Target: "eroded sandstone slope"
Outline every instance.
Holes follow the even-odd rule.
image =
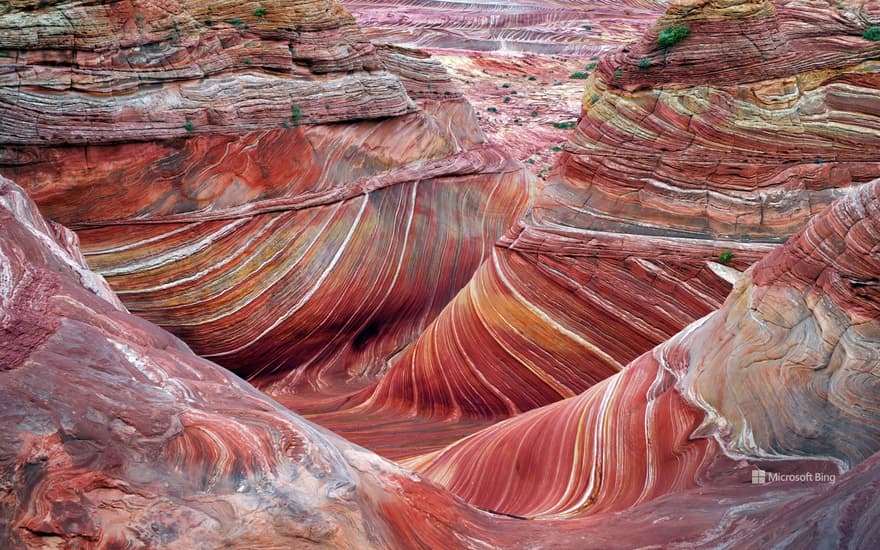
[[[480,507],[526,516],[563,516],[619,510],[689,487],[720,483],[725,477],[747,481],[742,464],[730,459],[776,461],[762,466],[771,471],[826,473],[849,470],[880,450],[879,370],[880,364],[880,180],[852,190],[787,243],[762,259],[742,275],[722,308],[697,321],[665,343],[635,360],[620,372],[578,396],[515,417],[409,464]]]
[[[0,173],[15,178],[50,218],[76,229],[89,264],[103,275],[130,310],[182,337],[196,350],[258,383],[331,392],[338,386],[362,386],[383,371],[386,359],[411,341],[468,280],[495,240],[522,211],[529,199],[529,177],[503,149],[486,141],[469,107],[440,64],[420,52],[389,46],[378,48],[365,39],[348,13],[335,2],[165,2],[122,0],[111,2],[52,2],[30,9],[10,5],[0,16],[3,43],[0,82]]]

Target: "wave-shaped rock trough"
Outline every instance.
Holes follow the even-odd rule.
[[[577,395],[720,306],[741,272],[850,188],[880,175],[873,113],[877,106],[874,82],[863,73],[877,49],[855,34],[858,22],[830,24],[826,33],[850,33],[841,39],[849,49],[832,49],[819,56],[826,65],[818,79],[815,59],[790,55],[786,40],[823,53],[823,43],[804,43],[797,33],[781,36],[779,59],[739,73],[741,80],[732,83],[724,74],[704,85],[692,86],[690,62],[673,55],[683,49],[706,54],[703,65],[722,62],[719,51],[702,45],[777,27],[794,28],[800,12],[791,4],[741,3],[722,9],[709,2],[676,3],[641,42],[601,59],[596,73],[586,83],[582,118],[532,208],[500,241],[474,277],[410,348],[393,358],[384,379],[345,402],[352,412],[327,411],[341,403],[302,410],[355,440],[399,459],[425,451],[424,424],[401,436],[401,418],[429,418],[443,436],[430,437],[433,446],[497,420]],[[655,49],[659,31],[673,24],[693,25],[690,36],[669,49],[666,65],[617,74],[614,63]],[[839,82],[861,82],[860,100],[845,105],[835,100]],[[772,89],[790,93],[785,106],[770,100]],[[363,413],[376,420],[365,430],[355,418]],[[403,437],[412,438],[412,452],[400,443]],[[449,421],[461,423],[461,430],[450,430]],[[842,118],[858,122],[841,128]]]
[[[501,146],[487,144],[471,109],[440,64],[423,53],[394,46],[374,47],[360,32],[345,10],[333,2],[299,2],[275,6],[183,3],[161,18],[146,17],[157,6],[120,0],[108,6],[97,4],[80,8],[64,3],[27,13],[3,14],[11,39],[23,53],[10,59],[6,92],[14,103],[9,116],[45,107],[32,125],[2,124],[1,171],[26,187],[48,216],[77,230],[87,259],[109,282],[131,311],[184,337],[195,351],[283,394],[299,387],[332,393],[369,384],[384,370],[386,359],[411,342],[466,282],[491,249],[491,244],[517,218],[530,199],[531,179]],[[58,30],[64,40],[28,42],[27,28],[12,25],[23,18],[40,28],[60,12],[86,13]],[[62,86],[43,77],[58,72],[75,75],[102,72],[103,80],[93,86]],[[91,33],[115,39],[83,45],[81,54],[71,48]],[[145,80],[146,65],[163,75],[159,81]],[[137,64],[124,59],[139,52],[152,57]],[[371,93],[375,82],[383,82],[383,98]],[[262,52],[283,51],[281,58],[262,56]],[[168,99],[186,92],[187,102]]]
[[[530,210],[530,180],[503,147],[487,143],[470,108],[440,65],[423,53],[396,46],[372,46],[338,3],[312,1],[281,5],[119,2],[2,7],[3,57],[0,172],[17,178],[50,218],[76,228],[77,235],[41,218],[21,190],[0,179],[0,421],[0,535],[14,546],[153,547],[290,546],[487,548],[787,545],[864,547],[877,538],[878,365],[880,180],[876,144],[875,46],[860,37],[865,26],[878,22],[873,4],[853,7],[798,2],[676,2],[642,40],[600,60],[586,87],[580,123]],[[194,349],[231,367],[291,408],[445,485],[449,492],[298,417],[152,324],[128,314],[103,280],[85,269],[84,256],[130,309],[184,336]],[[496,7],[524,25],[540,12],[549,26],[572,4]],[[753,485],[756,467],[773,474],[813,473],[805,483]],[[682,43],[658,49],[658,34],[675,23],[691,26]],[[461,23],[461,29],[493,25],[491,17]],[[821,526],[804,530],[800,519],[821,517]],[[511,35],[524,44],[542,32]],[[446,28],[460,23],[427,17]]]
[[[724,308],[580,396],[519,416],[413,463],[449,483],[480,470],[469,498],[513,512],[569,516],[566,520],[524,521],[476,511],[431,484],[299,418],[225,370],[193,355],[181,341],[125,311],[101,279],[86,270],[72,233],[42,219],[23,191],[0,179],[0,333],[2,406],[0,536],[9,546],[35,548],[56,545],[188,548],[325,546],[339,548],[435,547],[466,548],[632,547],[652,543],[674,548],[712,548],[721,543],[757,547],[776,543],[861,548],[877,537],[878,455],[870,456],[877,421],[862,404],[877,402],[869,387],[851,383],[877,363],[850,344],[838,345],[836,374],[843,381],[824,394],[813,381],[826,375],[817,369],[789,386],[762,384],[754,402],[782,413],[769,431],[757,406],[746,419],[724,423],[724,399],[702,391],[700,376],[715,368],[727,369],[732,390],[761,375],[743,366],[722,333],[720,353],[703,332],[743,328],[743,338],[770,357],[776,355],[747,328],[762,322],[739,307],[745,295],[764,316],[793,295],[807,299],[835,282],[832,273],[856,282],[877,274],[877,263],[865,263],[860,243],[875,242],[880,211],[880,182],[857,190],[779,252],[746,273],[752,281],[733,293]],[[817,320],[831,307],[860,334],[876,334],[877,309],[856,304],[880,302],[863,284],[831,294]],[[791,430],[790,420],[805,419],[810,411],[821,411],[827,429],[841,432],[820,454],[812,445],[817,437]],[[749,485],[755,466],[777,473],[822,475],[821,482]],[[785,372],[804,368],[787,354],[764,365],[788,382]],[[771,394],[786,386],[807,397],[796,406]],[[818,456],[845,466],[866,459],[852,471],[827,484],[826,477],[838,474],[834,463],[819,463]],[[467,465],[449,458],[467,453],[476,440],[487,443]],[[745,427],[759,446],[743,450],[735,436]],[[802,352],[822,340],[807,337],[799,344]],[[822,519],[818,528],[805,528],[804,517]],[[845,413],[846,423],[825,415],[829,410]],[[527,491],[541,472],[540,490]],[[687,437],[702,415],[708,420]],[[861,392],[854,401],[847,386]],[[586,468],[568,469],[581,460]]]

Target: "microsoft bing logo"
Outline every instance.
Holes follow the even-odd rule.
[[[752,484],[762,485],[767,483],[767,479],[766,472],[760,469],[756,469],[751,472],[752,476]]]

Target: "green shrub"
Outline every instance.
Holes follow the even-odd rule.
[[[498,112],[497,108],[493,107],[489,107],[488,106],[487,111],[494,113],[496,113]]]
[[[184,125],[184,129],[188,132],[190,132],[194,131],[194,125],[192,121],[188,120],[187,119]]]
[[[227,20],[227,22],[235,26],[237,26],[241,25],[241,20],[238,18],[234,18]]]
[[[256,9],[253,12],[256,17],[264,17],[266,14],[266,9],[261,7]]]
[[[733,259],[734,255],[731,251],[727,250],[720,253],[718,257],[718,262],[725,265],[729,263]]]
[[[552,125],[558,129],[571,129],[576,127],[577,123],[575,122],[556,122]]]
[[[553,146],[552,145],[551,150],[555,152],[559,152],[562,151],[562,147],[557,145],[558,146]]]
[[[204,25],[209,27],[213,25],[213,20],[211,19],[205,19],[204,21]]]
[[[657,43],[660,47],[667,48],[679,43],[689,35],[690,31],[689,27],[681,25],[677,25],[661,30],[657,39]]]
[[[511,84],[509,83],[505,83],[501,86],[504,88],[510,88],[511,86]]]
[[[652,63],[650,59],[646,57],[644,57],[639,60],[638,64],[639,68],[643,69],[647,69],[651,67]]]
[[[581,27],[585,30],[592,30],[592,25],[584,25]]]
[[[538,112],[537,111],[533,111],[529,114],[533,117],[537,117],[538,116]]]
[[[291,120],[294,124],[298,124],[298,123],[302,117],[302,113],[300,108],[296,105],[291,105]]]
[[[503,98],[503,102],[505,103],[509,103],[511,100],[512,99],[508,96],[506,96]]]
[[[880,41],[880,27],[875,26],[869,28],[865,30],[862,36],[865,39],[871,41]]]
[[[620,77],[623,75],[622,70],[619,69],[614,71],[614,76],[619,78]]]
[[[535,81],[538,79],[534,76],[529,76],[528,79],[530,81]]]
[[[569,78],[572,79],[587,79],[589,76],[589,74],[584,72],[576,72],[572,74],[571,74]]]

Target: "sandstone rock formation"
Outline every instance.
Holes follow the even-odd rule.
[[[196,350],[260,384],[334,391],[335,386],[363,386],[384,369],[385,359],[409,343],[469,279],[497,237],[517,218],[529,199],[529,178],[501,147],[487,143],[469,106],[437,62],[418,52],[392,47],[377,48],[365,39],[346,10],[331,1],[220,3],[117,0],[109,3],[53,2],[31,10],[7,9],[0,17],[4,45],[0,83],[0,173],[12,177],[32,195],[48,217],[78,230],[84,254],[133,312],[183,337]]]
[[[804,36],[815,36],[818,19],[792,3],[725,2],[723,10],[709,1],[676,2],[642,41],[600,61],[596,73],[587,81],[582,118],[532,209],[501,240],[470,282],[411,347],[395,358],[383,379],[348,402],[355,414],[376,417],[365,433],[345,415],[336,412],[314,417],[356,441],[398,459],[429,451],[418,433],[412,434],[413,449],[403,449],[397,420],[388,420],[387,431],[377,428],[381,418],[427,417],[440,420],[446,436],[432,441],[433,446],[497,420],[577,395],[719,306],[742,271],[852,186],[880,176],[880,134],[874,120],[880,83],[869,70],[880,51],[860,35],[864,22],[835,8],[832,23],[821,27],[829,41],[808,41]],[[732,55],[717,43],[746,48],[749,39],[761,33],[775,38],[766,61],[743,55],[749,68],[708,77],[708,68]],[[658,51],[657,35],[675,24],[691,26],[690,34],[680,43]],[[626,59],[640,59],[650,51],[665,57],[646,68],[627,66]],[[769,92],[787,89],[785,102]],[[460,430],[450,429],[449,419],[463,423]],[[832,7],[816,11],[831,16]]]
[[[0,174],[15,176],[52,221],[44,221],[22,189],[0,178],[0,547],[173,548],[565,548],[870,547],[880,536],[880,425],[877,374],[880,345],[880,137],[875,69],[880,50],[860,35],[880,14],[872,2],[854,8],[814,2],[677,0],[642,40],[598,61],[584,93],[582,117],[546,184],[532,202],[529,178],[503,147],[487,142],[468,103],[436,60],[403,46],[370,44],[340,5],[323,0],[240,4],[119,0],[0,6],[0,163]],[[689,29],[676,44],[658,45],[660,34],[679,25]],[[762,485],[763,473],[813,477]],[[210,359],[250,379],[263,394]]]
[[[600,504],[590,514],[537,522],[513,519],[472,509],[432,484],[304,420],[270,400],[227,371],[192,354],[181,341],[125,311],[102,280],[86,270],[73,233],[42,219],[22,190],[0,178],[0,404],[0,540],[7,547],[245,548],[543,548],[578,547],[629,548],[651,544],[672,548],[713,548],[722,543],[757,549],[768,545],[864,548],[877,538],[880,452],[834,482],[748,485],[754,463],[774,472],[822,471],[815,459],[801,462],[760,461],[761,455],[737,464],[717,451],[737,455],[736,436],[745,425],[765,452],[813,458],[815,436],[790,430],[805,413],[776,398],[762,403],[780,413],[780,424],[768,427],[756,410],[743,422],[731,415],[731,431],[704,430],[693,442],[676,438],[702,414],[715,429],[727,413],[711,393],[700,394],[700,377],[712,370],[727,370],[734,389],[746,389],[770,370],[786,381],[790,371],[801,379],[791,386],[813,410],[857,414],[820,454],[853,464],[866,457],[877,414],[861,405],[877,402],[870,386],[853,386],[876,370],[876,359],[859,353],[866,336],[876,338],[878,295],[870,277],[877,277],[876,259],[860,247],[875,242],[880,222],[880,182],[859,190],[776,255],[747,273],[753,284],[739,287],[722,310],[604,383],[616,394],[588,406],[581,415],[599,414],[598,432],[583,432],[611,462],[596,462],[593,468],[613,470],[619,460],[637,476],[641,467],[657,474],[622,482],[618,491],[603,481]],[[751,299],[757,310],[774,316],[787,299],[826,300],[819,321],[829,309],[858,323],[840,337],[830,392],[822,396],[822,368],[800,376],[810,350],[800,349],[755,374],[738,366],[736,354],[719,355],[698,333],[739,322],[754,325],[741,304]],[[572,405],[589,400],[582,397],[517,417],[475,438],[499,437],[526,418],[522,451],[537,459],[534,443],[548,416],[567,408],[575,415],[546,430],[541,470],[557,473],[536,494],[558,495],[568,461],[558,461],[551,443],[583,419]],[[497,461],[493,481],[519,484],[508,456],[492,445],[484,450]],[[611,421],[611,410],[625,400],[637,406],[622,426]],[[663,432],[632,429],[631,418],[661,420]],[[642,456],[624,445],[648,434],[652,453]],[[471,438],[433,457],[434,463],[468,447]],[[573,484],[584,496],[584,477]],[[835,286],[842,280],[856,282],[846,289]],[[696,470],[697,478],[674,476]],[[769,355],[765,342],[752,343]],[[816,291],[835,288],[827,298]]]
[[[853,190],[793,238],[752,267],[739,280],[724,306],[579,396],[532,411],[486,429],[443,450],[409,464],[480,507],[523,516],[559,516],[620,510],[668,493],[733,474],[738,470],[718,454],[754,461],[772,459],[787,467],[785,459],[801,459],[800,471],[825,472],[850,469],[880,450],[880,386],[877,382],[880,371],[880,259],[880,180]]]
[[[588,56],[603,50],[610,35],[615,41],[624,42],[636,38],[646,19],[655,19],[663,3],[659,1],[624,1],[619,3],[603,2],[588,3],[565,0],[516,0],[509,2],[475,0],[454,3],[430,0],[344,0],[343,4],[350,9],[371,40],[434,50],[462,50],[466,52],[562,54]]]
[[[21,189],[0,177],[0,428],[0,545],[4,548],[341,548],[469,547],[477,545],[455,523],[466,517],[486,524],[491,516],[467,508],[432,485],[306,421],[269,399],[227,370],[194,355],[182,341],[125,311],[104,281],[87,270],[73,234],[59,225],[44,221]]]

